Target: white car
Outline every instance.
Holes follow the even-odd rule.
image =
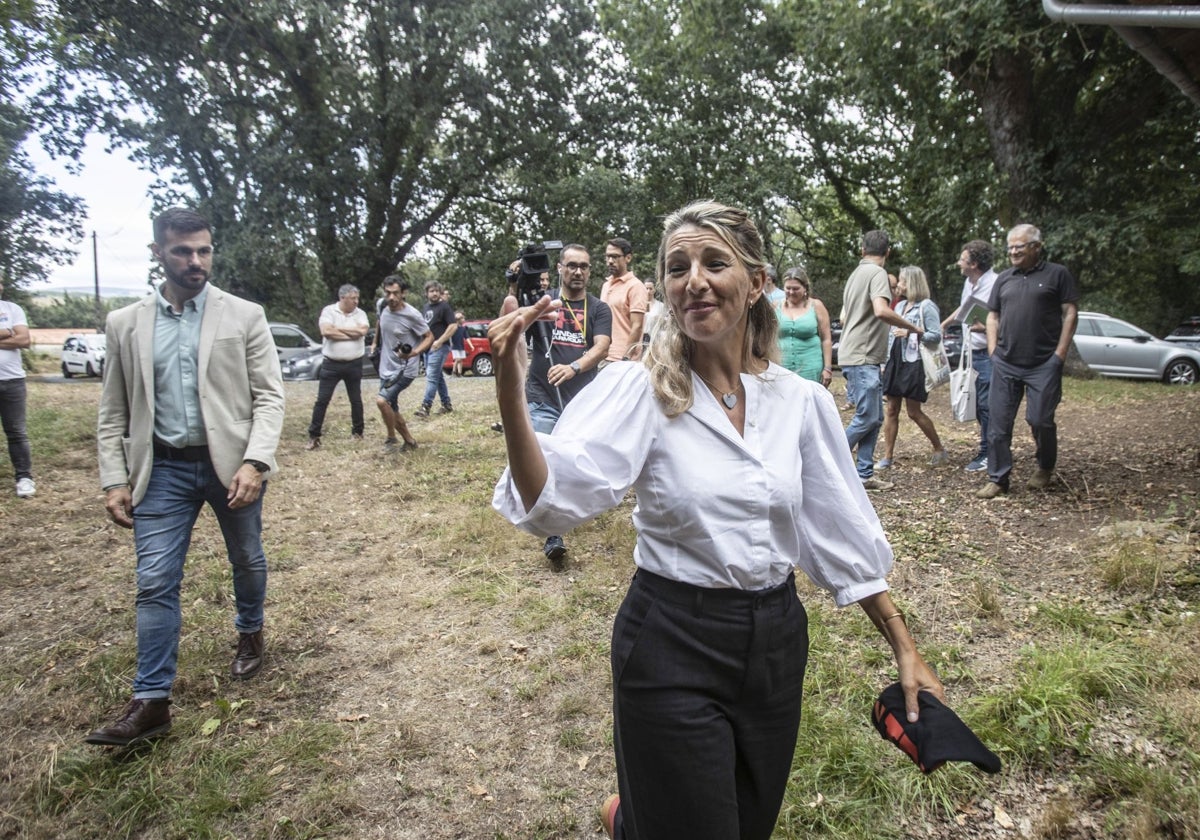
[[[61,356],[61,367],[64,377],[71,378],[77,373],[89,376],[102,376],[106,351],[106,337],[102,334],[76,334],[68,336],[63,345]]]
[[[1080,312],[1074,343],[1083,361],[1097,373],[1107,376],[1140,379],[1157,379],[1167,384],[1194,385],[1200,372],[1200,348],[1184,344],[1167,342],[1156,338],[1149,333],[1124,321],[1100,313]]]

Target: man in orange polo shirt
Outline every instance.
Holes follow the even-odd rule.
[[[633,257],[631,243],[623,238],[615,238],[608,241],[605,250],[605,259],[609,278],[603,283],[600,299],[609,306],[612,314],[612,340],[605,363],[629,359],[637,360],[640,356],[645,314],[647,310],[647,298],[645,285],[628,269]]]

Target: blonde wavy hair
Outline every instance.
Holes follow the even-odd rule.
[[[765,269],[762,238],[746,211],[708,200],[692,203],[666,217],[656,259],[656,283],[665,292],[666,247],[669,239],[680,228],[691,226],[713,233],[729,248],[748,273],[752,275]],[[668,301],[668,310],[657,326],[643,359],[655,394],[668,417],[676,417],[687,411],[694,403],[691,361],[695,347],[695,342],[682,331]],[[779,354],[777,338],[778,322],[771,305],[764,293],[749,308],[742,363],[744,369],[754,369],[762,361],[778,361]]]

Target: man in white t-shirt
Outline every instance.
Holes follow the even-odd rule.
[[[990,381],[992,374],[992,362],[987,350],[986,319],[988,304],[997,275],[993,268],[994,254],[991,244],[981,240],[971,240],[964,245],[956,265],[965,277],[960,306],[942,322],[943,333],[951,322],[962,322],[964,342],[969,340],[972,352],[972,366],[976,373],[976,418],[980,427],[980,444],[976,455],[964,468],[969,473],[987,472]]]
[[[36,489],[32,476],[32,456],[26,429],[26,381],[20,351],[32,345],[26,317],[21,307],[11,302],[0,300],[0,418],[7,441],[8,451],[16,479],[16,495],[21,498],[33,497]],[[3,281],[0,277],[0,294],[3,294]]]
[[[320,314],[318,325],[323,341],[318,393],[308,430],[309,440],[306,449],[314,450],[320,447],[323,423],[328,405],[339,383],[344,382],[351,408],[352,436],[355,440],[362,440],[364,428],[364,418],[361,388],[365,337],[370,328],[366,313],[358,307],[359,291],[354,285],[346,284],[338,289],[338,302],[325,307]]]

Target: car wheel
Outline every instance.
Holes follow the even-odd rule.
[[[475,359],[472,364],[472,372],[478,376],[492,376],[494,372],[492,360],[490,355],[480,354]]]
[[[98,375],[94,367],[90,361],[86,365],[86,375],[90,377],[94,377]]]
[[[1169,362],[1163,376],[1164,384],[1185,385],[1192,385],[1196,383],[1197,379],[1198,368],[1195,363],[1187,359],[1177,359]]]
[[[69,369],[66,362],[62,362],[61,366],[62,372],[64,377],[69,379],[73,377],[73,373]]]

